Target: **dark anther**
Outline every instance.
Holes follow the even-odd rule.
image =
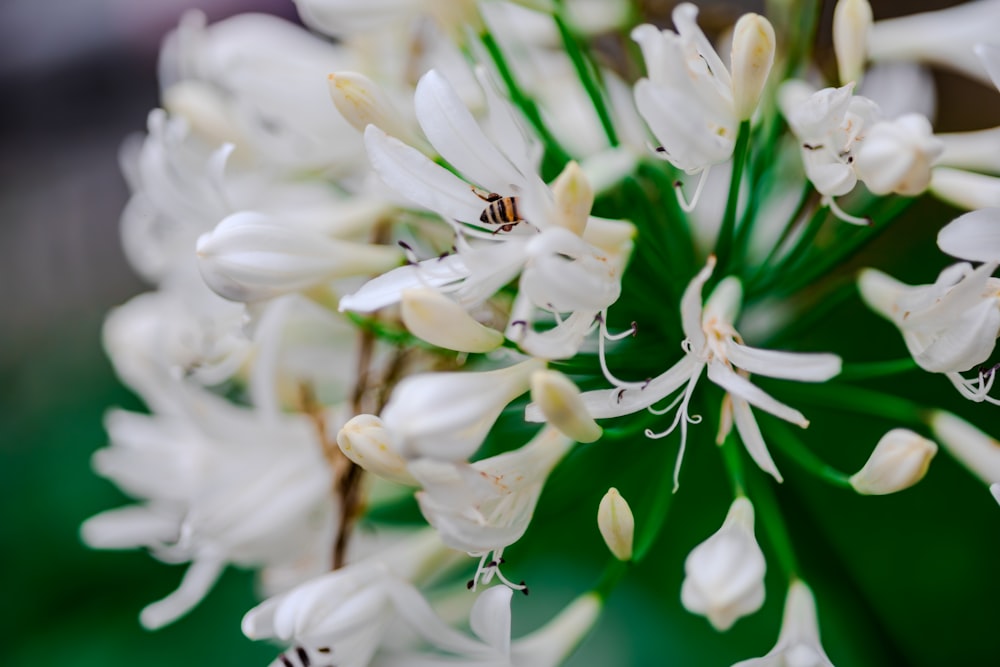
[[[500,558],[499,560],[499,564],[501,565],[507,562],[505,558]]]
[[[294,664],[289,660],[287,656],[283,654],[279,655],[282,664],[286,667],[294,667]]]
[[[874,225],[874,221],[871,217],[867,216],[864,216],[865,224],[866,226],[871,227]]]
[[[466,586],[468,590],[472,590],[475,584],[475,580],[473,579],[468,581]]]
[[[640,391],[642,391],[646,389],[650,384],[652,380],[651,376],[650,378],[647,378],[640,389]]]
[[[487,565],[488,568],[493,568],[497,567],[498,564],[496,560],[491,560]]]
[[[673,182],[673,186],[675,189],[679,189],[683,187],[683,184],[681,180],[676,180]]]
[[[440,261],[449,256],[450,252],[449,251],[445,251],[440,254],[437,259]]]
[[[847,159],[847,163],[850,164],[852,164],[854,160],[854,158],[853,156],[849,156]]]
[[[527,322],[523,320],[516,320],[512,322],[511,321],[511,326],[516,326],[527,327]]]
[[[412,252],[413,250],[411,246],[403,240],[399,240],[398,243],[399,246],[408,251]]]
[[[524,584],[526,583],[522,580],[519,584],[524,587],[521,590],[524,595],[527,596],[529,595],[529,588]]]
[[[302,667],[310,667],[311,661],[307,653],[304,648],[300,646],[301,647],[296,647],[296,653],[299,658]]]
[[[808,150],[815,151],[823,148],[823,144],[819,144],[813,145],[808,143],[804,143],[803,142],[802,147]]]
[[[661,153],[665,153],[667,152],[665,148],[661,145],[655,147],[655,152]]]
[[[626,390],[625,388],[620,388],[617,394],[617,403],[620,403],[623,398],[624,394]]]
[[[633,338],[637,336],[638,330],[638,326],[636,321],[632,321],[631,325],[632,329],[632,336]]]
[[[329,654],[333,650],[329,647],[321,647],[317,649],[317,651],[324,654]]]
[[[600,312],[596,314],[594,318],[594,322],[600,324],[604,322],[604,319],[602,313],[600,313]]]
[[[991,376],[996,373],[997,370],[1000,369],[1000,363],[999,363],[989,368],[985,366],[981,366],[978,370],[978,375],[986,377]]]

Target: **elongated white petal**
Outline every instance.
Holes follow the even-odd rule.
[[[1000,481],[1000,442],[968,422],[951,413],[939,409],[931,414],[930,425],[938,442],[955,458],[987,484],[991,484]]]
[[[236,301],[253,302],[309,287],[336,278],[383,272],[397,265],[402,260],[402,253],[396,248],[361,244],[333,239],[284,227],[266,216],[244,211],[225,218],[212,232],[201,237],[197,245],[197,254],[202,275],[209,286],[223,297]]]
[[[525,178],[485,135],[467,108],[444,77],[432,70],[423,76],[417,86],[414,100],[417,117],[422,129],[436,150],[461,173],[474,183],[488,190],[506,196],[515,194],[512,190],[521,188]]]
[[[1000,174],[1000,126],[988,129],[968,132],[940,133],[935,135],[943,146],[943,151],[936,164],[940,166],[976,171],[987,172],[994,175]]]
[[[967,213],[957,218],[940,230],[937,238],[937,242],[942,251],[959,258],[982,262],[1000,262],[1000,208],[986,208]]]
[[[510,600],[513,592],[508,586],[495,586],[480,594],[473,606],[470,615],[470,629],[487,644],[495,649],[502,655],[509,655],[511,640],[511,619]]]
[[[935,196],[957,207],[968,210],[993,207],[1000,207],[1000,177],[975,173],[963,170],[944,167],[933,168],[931,182],[929,189]]]
[[[155,507],[143,506],[128,506],[102,512],[86,520],[81,527],[81,537],[88,546],[97,549],[129,549],[144,546],[155,546],[173,542],[178,540],[182,517],[164,507],[159,512]]]
[[[408,330],[418,337],[434,345],[456,351],[474,353],[484,353],[495,349],[503,343],[504,337],[502,333],[481,324],[474,319],[460,306],[452,300],[433,289],[427,288],[418,288],[402,291],[401,312],[402,319]]]
[[[194,561],[188,568],[178,589],[166,597],[145,607],[140,614],[140,621],[146,629],[153,630],[163,627],[182,616],[195,607],[214,585],[224,569],[224,563],[218,560],[206,557]]]
[[[446,218],[479,225],[479,217],[486,204],[471,190],[469,185],[447,170],[431,161],[424,154],[394,138],[375,126],[369,126],[365,131],[365,144],[372,167],[386,185],[407,199]]]
[[[686,287],[681,300],[681,312],[682,326],[685,336],[694,350],[701,350],[705,345],[706,341],[705,334],[702,328],[702,288],[712,274],[716,261],[715,255],[710,255],[705,266]]]
[[[842,362],[838,355],[826,353],[805,353],[768,350],[750,347],[732,341],[726,347],[728,359],[735,366],[756,375],[809,382],[824,382],[840,374]]]
[[[808,426],[809,422],[800,412],[778,401],[754,385],[750,381],[734,372],[723,363],[709,363],[708,368],[708,376],[710,380],[732,394],[745,400],[752,405],[766,411],[775,416],[804,428]]]
[[[771,456],[749,405],[746,400],[731,395],[734,421],[741,440],[754,462],[765,472],[771,475],[779,482],[784,481]]]
[[[602,430],[590,416],[581,398],[579,389],[564,375],[556,371],[546,370],[535,372],[531,378],[531,395],[533,403],[540,409],[547,422],[578,442],[588,443],[601,438]]]
[[[426,260],[417,265],[410,265],[399,267],[367,282],[355,293],[342,297],[338,307],[340,311],[369,312],[397,303],[401,300],[404,290],[428,287],[442,287],[459,281],[466,277],[469,272],[461,255],[452,255],[441,259]]]

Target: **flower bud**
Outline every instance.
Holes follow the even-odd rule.
[[[333,239],[322,235],[285,227],[265,215],[246,211],[227,216],[213,231],[200,236],[196,246],[199,268],[208,286],[226,299],[251,303],[306,288],[337,278],[383,272],[393,268],[401,259],[401,252],[394,247],[367,245]]]
[[[747,120],[753,115],[773,64],[775,51],[775,35],[773,27],[767,19],[757,14],[749,13],[741,16],[734,28],[731,62],[734,109],[736,116],[741,120]]]
[[[594,200],[594,192],[586,176],[580,166],[574,161],[570,161],[552,184],[552,190],[556,205],[554,222],[559,225],[573,232],[579,236],[583,234]]]
[[[373,415],[361,414],[348,421],[337,434],[337,443],[344,455],[349,459],[367,471],[379,477],[405,485],[417,486],[417,482],[407,470],[407,461],[391,447],[390,436],[381,419]]]
[[[747,498],[739,497],[733,503],[721,528],[691,552],[685,562],[685,576],[681,592],[682,603],[689,612],[705,615],[716,630],[725,631],[740,617],[754,612],[760,608],[765,598],[764,578],[767,563],[754,535],[754,508]]]
[[[867,46],[868,36],[873,20],[872,8],[867,0],[839,0],[834,9],[833,24],[833,40],[841,85],[852,81],[860,83],[867,57]]]
[[[885,495],[906,489],[920,481],[926,473],[931,460],[937,451],[937,444],[907,429],[893,429],[882,437],[862,469],[850,478],[851,485],[859,493],[869,495]]]
[[[544,416],[546,421],[560,431],[578,442],[587,443],[595,441],[601,437],[603,431],[590,416],[581,398],[579,388],[564,375],[556,371],[542,370],[533,373],[531,379],[531,397]]]
[[[833,667],[821,644],[814,596],[808,586],[796,578],[791,584],[786,598],[782,624],[777,643],[769,653],[763,657],[746,660],[737,663],[732,667],[777,667],[781,666],[812,667]]]
[[[597,519],[599,529],[604,540],[609,549],[616,558],[622,561],[630,561],[633,553],[634,519],[629,505],[613,486],[604,496],[599,505]]]
[[[503,343],[504,337],[502,333],[479,323],[454,301],[433,289],[427,287],[403,290],[401,302],[401,314],[403,322],[410,332],[425,341],[443,348],[460,352],[483,353],[494,350]]]
[[[369,124],[375,125],[388,134],[407,142],[416,141],[415,133],[410,132],[387,95],[375,82],[362,74],[354,72],[336,72],[328,76],[329,91],[334,105],[347,122],[359,132],[363,134]]]
[[[938,442],[955,458],[987,484],[992,484],[1000,481],[1000,443],[968,422],[949,412],[937,409],[931,414],[930,425]]]
[[[856,173],[872,193],[882,195],[893,193],[914,197],[926,190],[931,180],[931,167],[944,149],[943,143],[934,136],[928,119],[920,114],[907,114],[895,120],[877,123],[868,130],[856,153],[853,165]]]

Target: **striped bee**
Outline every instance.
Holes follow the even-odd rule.
[[[513,227],[523,221],[518,209],[518,199],[515,195],[505,197],[495,193],[490,193],[484,196],[474,189],[477,196],[489,204],[480,214],[480,221],[486,224],[499,225],[498,229],[494,233],[511,231]]]

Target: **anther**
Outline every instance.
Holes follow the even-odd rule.
[[[474,588],[475,584],[475,579],[470,579],[467,583],[466,585],[468,590],[472,590]]]
[[[819,150],[823,148],[823,144],[818,144],[814,145],[807,143],[803,143],[802,146],[805,149],[812,151]]]
[[[310,667],[311,661],[308,654],[303,647],[299,646],[295,650],[300,662],[302,667]]]
[[[624,394],[626,390],[625,388],[621,388],[617,393],[617,401],[615,402],[619,403],[622,401]]]
[[[527,585],[526,586],[525,581],[522,580],[519,585],[522,586],[521,591],[525,596],[529,596],[529,589]]]

